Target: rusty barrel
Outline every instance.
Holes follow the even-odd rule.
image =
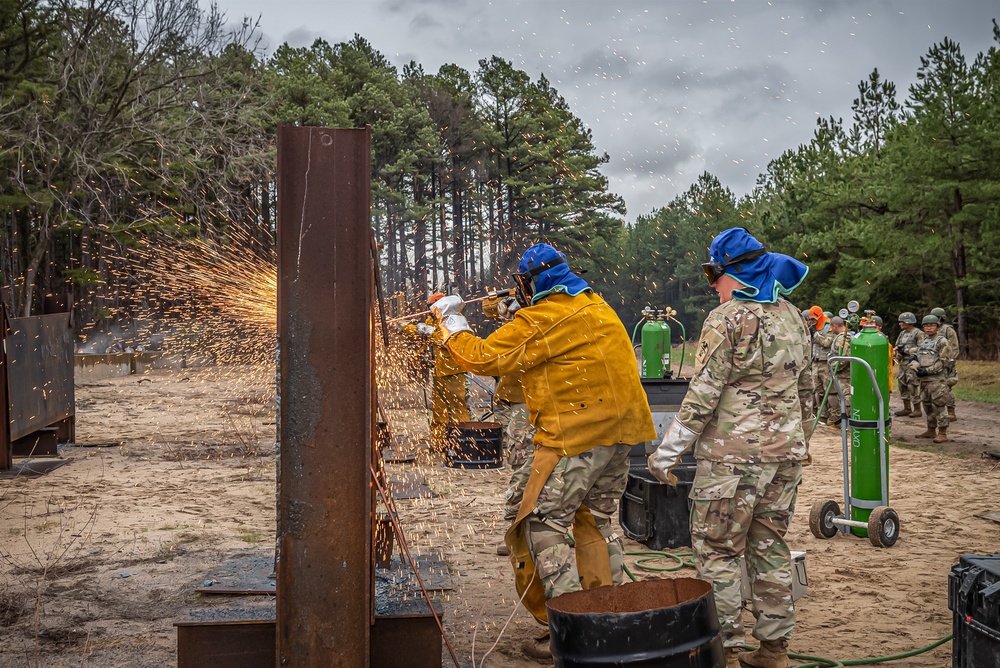
[[[462,469],[484,469],[499,468],[503,467],[502,424],[495,422],[459,422],[448,425],[448,440],[449,446],[446,452],[446,467]]]
[[[557,596],[546,603],[550,633],[550,648],[556,668],[593,668],[625,666],[639,668],[720,668],[726,666],[719,622],[711,586],[708,582],[692,578],[652,580],[597,588]]]

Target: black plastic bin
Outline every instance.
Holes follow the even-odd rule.
[[[692,455],[686,453],[674,471],[679,483],[676,487],[659,482],[647,469],[630,469],[626,488],[619,507],[619,521],[626,536],[654,550],[690,546],[690,510],[689,495],[695,475],[696,463]]]
[[[961,556],[959,563],[953,566],[948,579],[948,605],[953,614],[952,668],[995,668],[1000,665],[1000,554],[985,556],[965,554]]]
[[[503,467],[502,424],[494,422],[461,422],[448,425],[448,435],[449,447],[445,454],[447,467],[462,469],[490,469]]]
[[[565,594],[549,600],[546,604],[550,634],[550,648],[556,668],[606,668],[627,666],[633,668],[717,668],[725,664],[719,621],[711,585],[706,581],[690,578],[648,580],[612,587],[608,586]]]

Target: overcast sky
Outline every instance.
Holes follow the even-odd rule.
[[[412,59],[434,74],[445,63],[456,63],[474,73],[479,59],[497,55],[512,62],[535,80],[543,73],[567,100],[573,112],[592,130],[596,148],[611,157],[603,168],[613,191],[626,199],[629,221],[665,205],[707,170],[738,195],[749,192],[771,159],[811,138],[817,117],[836,116],[849,121],[858,83],[877,67],[884,79],[896,82],[899,101],[905,98],[919,66],[919,58],[946,36],[959,42],[969,61],[993,44],[991,19],[1000,16],[1000,4],[992,0],[903,0],[888,2],[841,0],[786,2],[699,0],[652,2],[617,2],[610,0],[533,0],[529,2],[468,0],[217,0],[229,20],[258,16],[268,52],[285,41],[294,46],[308,46],[318,37],[337,44],[360,34],[399,68]]]

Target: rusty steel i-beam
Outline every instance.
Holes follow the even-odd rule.
[[[372,498],[370,478],[373,364],[371,319],[373,290],[370,263],[370,129],[333,129],[285,126],[278,131],[278,249],[279,425],[277,619],[277,666],[369,666],[372,600],[371,526]]]

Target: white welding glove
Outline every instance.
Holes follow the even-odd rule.
[[[458,295],[450,295],[437,300],[431,307],[432,314],[438,321],[439,325],[445,332],[445,340],[457,333],[463,331],[473,332],[467,320],[461,313],[464,306],[464,300]]]
[[[515,312],[520,308],[520,304],[515,297],[508,297],[499,303],[497,308],[500,318],[505,321],[509,321],[513,319]]]
[[[659,481],[674,486],[678,481],[672,470],[677,464],[681,455],[696,442],[699,435],[686,427],[675,417],[669,425],[659,446],[648,458],[648,468]]]

